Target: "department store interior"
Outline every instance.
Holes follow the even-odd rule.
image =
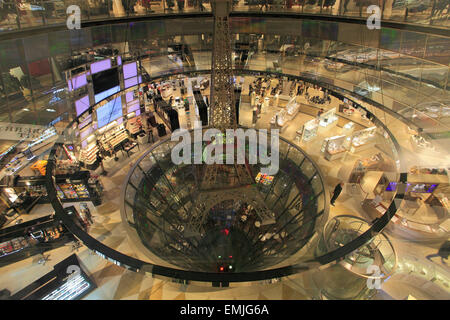
[[[449,1],[440,0],[73,0],[0,1],[0,300],[450,300],[450,213],[450,64]],[[252,148],[244,139],[245,164],[209,164],[208,155],[211,145],[221,144],[219,139],[198,142],[194,137],[218,126],[222,129],[240,129],[279,138],[279,146],[265,149],[269,155],[279,154],[279,171],[273,175],[265,174],[264,164],[251,162]],[[200,162],[173,162],[173,151],[180,140],[173,134],[180,131],[192,139],[192,149],[202,151]],[[69,28],[69,5],[79,6],[80,28]],[[379,8],[380,28],[367,28],[372,5]],[[226,138],[221,143],[237,147],[240,143]]]

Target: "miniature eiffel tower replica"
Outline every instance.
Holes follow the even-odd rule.
[[[209,123],[211,128],[218,129],[225,135],[227,129],[236,129],[238,125],[236,115],[236,110],[234,92],[234,79],[232,69],[232,41],[229,20],[229,15],[232,5],[231,0],[213,0],[212,5],[214,17],[214,29],[212,61],[210,112]],[[199,186],[200,185],[191,219],[191,225],[194,229],[201,230],[208,216],[210,208],[214,205],[231,197],[249,202],[254,201],[259,201],[256,188],[252,187],[255,183],[253,176],[248,165],[244,164],[237,164],[237,153],[235,149],[234,156],[234,165],[219,164],[205,165]],[[236,139],[231,142],[236,147]],[[223,143],[226,139],[216,142]],[[227,146],[223,145],[224,151]]]

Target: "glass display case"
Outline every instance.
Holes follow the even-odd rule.
[[[324,130],[325,128],[328,129],[334,127],[337,123],[338,118],[336,115],[336,108],[333,108],[323,113],[319,118],[319,126],[323,128]]]
[[[342,134],[348,136],[352,134],[354,130],[355,126],[353,122],[349,121],[351,122],[349,122],[343,126],[343,129]]]
[[[300,106],[295,100],[295,98],[293,98],[288,104],[285,109],[283,109],[275,114],[272,118],[271,120],[271,124],[274,125],[282,127],[289,121],[295,118],[299,110]]]
[[[376,130],[376,126],[361,130],[356,132],[352,134],[351,141],[350,152],[353,153],[368,149],[374,146],[375,142],[375,136]]]
[[[315,138],[317,135],[318,130],[319,126],[319,121],[316,119],[312,119],[304,124],[302,128],[302,129],[297,132],[301,137],[300,141],[308,142]]]
[[[343,156],[347,150],[346,143],[347,145],[347,137],[345,136],[337,136],[325,139],[322,146],[321,151],[324,155],[325,159],[329,160],[330,161],[338,159],[343,157]]]

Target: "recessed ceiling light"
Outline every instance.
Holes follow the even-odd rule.
[[[56,110],[52,109],[46,109],[46,111],[51,112],[56,112]]]
[[[23,108],[23,111],[30,111],[30,109],[28,108]]]

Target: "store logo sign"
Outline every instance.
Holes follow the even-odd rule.
[[[78,29],[76,30],[81,29],[81,10],[79,6],[77,5],[71,5],[67,8],[66,13],[68,16],[66,24],[68,29],[71,30]]]
[[[272,176],[277,174],[279,169],[279,129],[271,129],[269,142],[268,131],[264,129],[259,130],[251,129],[227,129],[225,134],[217,129],[208,129],[202,134],[201,122],[196,121],[194,132],[193,151],[191,134],[185,129],[178,129],[174,131],[171,137],[171,142],[181,141],[172,148],[171,155],[172,162],[177,165],[182,164],[200,164],[205,163],[209,165],[216,164],[225,164],[229,165],[238,164],[242,165],[249,164],[260,164],[267,167],[261,167],[261,173]],[[203,148],[203,142],[207,145]]]
[[[372,5],[367,8],[367,13],[371,15],[367,18],[367,26],[369,30],[380,29],[381,29],[381,10],[379,6],[375,5]]]

